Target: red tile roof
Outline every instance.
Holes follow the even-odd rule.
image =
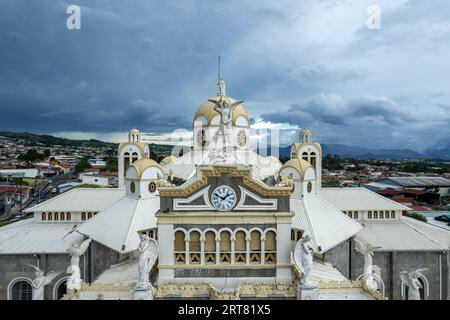
[[[395,197],[390,199],[392,200],[399,203],[413,203],[413,198],[406,197],[404,198],[398,198]]]

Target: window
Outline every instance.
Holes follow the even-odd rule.
[[[58,221],[59,220],[59,216],[58,212],[55,212],[54,215],[54,221]]]
[[[90,211],[88,214],[88,219],[91,219],[92,218],[92,214]]]
[[[372,212],[370,211],[368,211],[368,219],[372,219]]]
[[[131,160],[131,163],[134,163],[137,159],[138,161],[138,154],[135,152],[133,152]]]
[[[383,211],[380,211],[380,219],[384,219],[384,215]]]
[[[295,237],[295,233],[294,230],[291,230],[291,241],[296,241]]]
[[[66,214],[66,220],[69,221],[71,220],[71,214],[72,213],[68,212]]]
[[[353,218],[353,215],[351,211],[350,210],[348,214],[349,218]]]
[[[184,232],[178,230],[175,234],[174,246],[175,252],[175,264],[185,264],[186,245],[185,240],[185,236]]]
[[[66,293],[67,295],[67,279],[69,278],[62,278],[64,279],[60,279],[55,285],[53,293],[53,299],[56,300],[60,300]]]
[[[66,213],[62,212],[60,214],[60,220],[63,221],[65,220],[65,214]]]
[[[10,300],[32,300],[32,294],[33,290],[30,282],[25,280],[16,280],[12,285],[10,291]]]
[[[81,217],[82,221],[85,221],[86,219],[86,213],[84,212],[82,212]]]
[[[354,219],[359,219],[359,214],[356,210],[354,213]]]
[[[316,169],[316,155],[313,151],[310,155],[310,163],[313,168]]]
[[[378,212],[376,211],[374,211],[374,219],[378,219]]]
[[[42,221],[46,221],[46,214],[44,211],[41,215],[41,219]]]
[[[205,263],[208,264],[215,264],[216,262],[216,248],[215,233],[211,231],[207,231],[205,235],[205,245],[204,249],[205,253]]]
[[[246,263],[246,239],[246,235],[244,231],[238,231],[235,236],[236,240],[235,241],[235,260],[234,258],[235,263]]]
[[[231,234],[227,231],[222,231],[220,234],[220,263],[231,263]]]
[[[391,211],[391,219],[395,219],[395,211]]]
[[[128,169],[130,165],[130,155],[128,152],[124,154],[124,176],[125,176]]]
[[[265,248],[265,264],[275,264],[276,262],[276,235],[274,231],[269,231],[266,233]]]
[[[193,231],[190,233],[189,250],[190,257],[189,262],[191,264],[200,264],[201,260],[200,261],[201,248],[200,233],[197,231]]]
[[[420,300],[424,300],[428,299],[429,286],[428,285],[428,280],[421,274],[417,279],[422,287],[419,290]],[[402,296],[403,300],[409,300],[409,288],[406,284],[402,282],[401,288],[402,292]]]
[[[259,231],[253,230],[250,234],[250,263],[259,264],[261,263],[261,235]]]
[[[303,152],[302,155],[302,159],[308,162],[309,162],[308,159],[309,161],[308,157],[308,154],[305,152]]]

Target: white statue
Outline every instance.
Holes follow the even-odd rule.
[[[422,286],[418,279],[420,276],[420,271],[424,271],[429,269],[420,269],[410,272],[404,271],[400,272],[400,277],[403,283],[407,286],[408,286],[408,300],[420,300],[420,290]]]
[[[149,280],[149,274],[155,263],[158,257],[158,245],[156,241],[151,239],[147,234],[143,233],[140,235],[141,241],[138,248],[139,254],[139,277],[136,286],[138,288],[142,288],[147,289],[152,287]]]
[[[31,267],[36,270],[35,271],[35,277],[32,282],[33,291],[32,296],[32,300],[44,300],[44,290],[45,286],[51,283],[60,273],[54,271],[50,271],[45,274],[44,276],[44,271],[34,265],[26,264],[26,265]]]
[[[66,272],[71,274],[67,282],[67,290],[80,290],[81,286],[81,273],[79,265],[80,256],[83,255],[91,243],[92,239],[88,238],[88,239],[84,241],[79,245],[74,243],[68,251],[71,256],[71,261],[69,266]]]
[[[376,282],[373,277],[372,259],[374,250],[382,247],[374,246],[370,244],[363,243],[363,242],[355,238],[355,250],[361,254],[364,258],[364,271],[363,278],[368,288],[376,291],[378,287]]]
[[[305,235],[300,239],[298,240],[294,250],[294,261],[299,268],[303,272],[303,276],[300,282],[302,286],[309,287],[315,287],[315,285],[311,279],[311,273],[313,265],[313,258],[312,254],[313,250],[311,246],[307,243],[312,239],[309,235]]]
[[[220,117],[220,122],[219,131],[222,136],[224,154],[226,146],[229,144],[229,136],[231,133],[233,112],[235,108],[239,105],[245,101],[238,101],[230,103],[225,99],[221,97],[218,101],[214,100],[208,100],[214,104],[214,110],[219,113]]]

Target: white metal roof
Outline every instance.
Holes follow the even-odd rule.
[[[353,210],[406,210],[410,211],[411,209],[407,207],[380,195],[365,188],[359,187],[353,188],[321,188],[317,190],[318,196],[329,202],[342,211]]]
[[[311,278],[313,282],[317,284],[321,281],[323,282],[336,281],[344,281],[348,280],[347,278],[334,267],[329,263],[323,262],[313,261],[313,267],[311,273]]]
[[[72,243],[79,242],[84,238],[79,234],[75,232],[66,235],[71,231],[75,224],[71,223],[37,223],[32,219],[26,219],[5,226],[0,229],[0,254],[25,254],[44,253],[48,254],[53,253],[65,253],[70,248]]]
[[[404,187],[428,187],[433,186],[450,187],[450,180],[446,178],[442,177],[432,177],[423,176],[419,177],[390,177],[381,179],[381,181],[391,181],[395,183]]]
[[[293,228],[302,229],[311,236],[311,244],[315,252],[325,252],[355,235],[362,229],[362,226],[357,222],[344,214],[332,205],[319,197],[304,198],[303,200],[295,199],[290,200],[291,209],[295,214],[292,221]]]
[[[28,208],[23,212],[85,212],[99,212],[125,196],[125,188],[75,188],[30,208]]]
[[[111,266],[100,275],[94,283],[99,284],[104,284],[125,285],[134,284],[138,278],[138,259],[134,259],[132,260],[128,260],[124,262]]]
[[[136,199],[125,197],[104,210],[100,212],[95,216],[80,226],[79,232],[86,235],[108,247],[118,252],[124,253],[136,250],[140,241],[138,231],[148,229],[155,228],[157,224],[155,213],[159,210],[160,206],[159,197],[147,199]]]
[[[356,237],[372,245],[382,247],[376,251],[435,251],[448,250],[450,247],[450,231],[445,230],[407,217],[402,217],[401,220],[389,221],[368,221],[364,223],[364,229]]]

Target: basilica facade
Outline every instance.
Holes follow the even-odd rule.
[[[410,209],[363,188],[323,188],[321,184],[322,149],[307,129],[301,130],[298,141],[291,146],[291,159],[283,164],[275,157],[263,157],[250,149],[250,118],[242,102],[227,96],[224,81],[220,78],[216,95],[201,104],[193,118],[193,144],[191,151],[180,157],[172,155],[158,163],[148,158],[149,148],[136,128],[130,131],[127,142],[121,143],[118,149],[119,173],[119,188],[74,189],[26,210],[35,217],[0,228],[0,299],[31,299],[38,288],[32,265],[47,273],[51,271],[57,274],[45,284],[43,299],[158,299],[189,298],[212,299],[411,299],[416,292],[422,299],[448,299],[450,232],[403,216]],[[69,248],[77,247],[84,239],[92,239],[89,246],[79,257],[80,286],[74,289],[66,284],[75,276]],[[154,243],[153,260],[144,277],[146,285],[142,287],[143,249],[145,241]]]

